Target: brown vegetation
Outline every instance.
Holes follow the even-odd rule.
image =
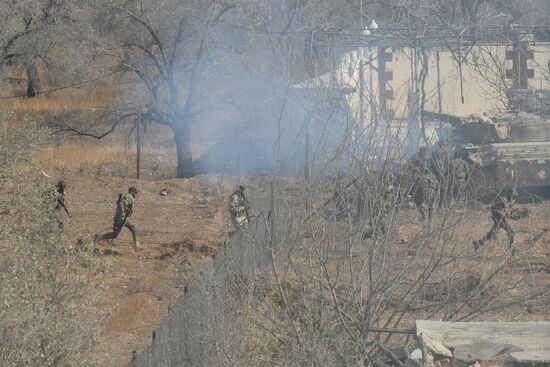
[[[501,1],[479,0],[361,2],[357,1],[200,1],[25,1],[0,3],[7,26],[0,32],[0,63],[7,83],[19,82],[12,96],[24,93],[30,98],[11,98],[7,91],[0,104],[0,365],[125,366],[133,351],[154,350],[153,336],[165,315],[190,317],[201,329],[191,335],[204,353],[196,365],[357,365],[385,367],[385,348],[410,344],[410,337],[379,333],[380,328],[411,328],[415,319],[470,320],[548,320],[550,260],[548,222],[550,204],[528,205],[530,215],[515,222],[520,253],[513,257],[500,236],[476,255],[471,243],[486,232],[492,220],[473,194],[438,209],[433,223],[420,223],[417,210],[411,204],[420,176],[406,160],[421,142],[419,107],[410,102],[410,121],[397,121],[373,114],[368,122],[364,115],[365,94],[369,94],[370,111],[380,111],[375,92],[358,84],[360,110],[355,117],[347,104],[350,86],[340,85],[334,69],[343,53],[365,45],[331,46],[340,33],[362,38],[365,24],[377,17],[389,26],[425,28],[432,25],[470,31],[489,24],[509,25],[524,18],[520,1],[504,6]],[[229,134],[253,141],[259,132],[273,135],[258,144],[274,159],[271,174],[259,177],[196,176],[195,158]],[[114,241],[92,247],[91,236],[111,228],[116,198],[132,184],[139,188],[134,217],[143,250],[134,253],[126,230]],[[255,207],[253,230],[237,231],[236,241],[252,259],[224,246],[228,238],[227,195],[241,181],[250,181],[249,191]],[[66,200],[72,216],[54,210],[44,193],[61,178],[68,184]],[[170,311],[192,286],[202,307]],[[156,340],[170,351],[162,356],[168,366],[177,364],[183,344]],[[414,71],[427,76],[428,50],[416,48]],[[226,276],[221,280],[207,271],[212,259],[224,257]],[[136,127],[143,133],[140,181],[136,179]],[[427,99],[418,95],[421,79],[414,75],[415,90],[404,85],[407,97]],[[279,177],[283,154],[290,162],[292,177]],[[307,142],[305,165],[288,147],[305,152],[298,140]],[[223,152],[230,157],[237,147],[233,140]],[[247,151],[244,158],[266,162]],[[298,114],[291,104],[307,104]],[[182,324],[169,324],[183,336]],[[328,85],[316,78],[328,74]]]

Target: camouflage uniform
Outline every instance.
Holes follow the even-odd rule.
[[[65,196],[64,191],[61,191],[60,193],[59,189],[55,189],[57,190],[54,190],[53,194],[55,202],[55,210],[59,210],[63,208],[65,208]]]
[[[46,203],[50,212],[53,216],[55,221],[61,229],[64,227],[64,222],[59,212],[63,208],[69,217],[70,215],[66,206],[65,201],[65,194],[64,190],[66,186],[65,185],[64,181],[59,181],[56,187],[47,192],[45,196]]]
[[[395,215],[394,211],[397,209],[396,205],[398,192],[393,185],[394,183],[391,177],[382,177],[382,185],[383,194],[380,196],[376,195],[376,197],[371,198],[369,228],[364,233],[362,237],[363,239],[372,238],[376,235],[382,238],[388,235],[389,224],[393,215]]]
[[[451,149],[447,142],[439,144],[438,148],[433,152],[429,166],[431,170],[435,173],[437,178],[443,183],[444,177],[449,175],[452,157]]]
[[[229,210],[231,217],[232,223],[235,228],[239,229],[248,224],[248,213],[249,205],[244,195],[244,187],[242,186],[234,192],[230,197],[229,202]]]
[[[497,200],[490,208],[493,225],[489,232],[481,239],[473,242],[474,248],[477,253],[483,245],[488,241],[496,237],[499,229],[504,229],[507,233],[509,246],[514,254],[518,249],[514,246],[514,231],[508,221],[514,201],[512,194],[505,195],[499,196]]]
[[[412,169],[411,175],[412,173],[414,176],[422,174],[429,166],[429,152],[427,147],[421,147],[418,152],[413,155],[410,159],[410,165]]]
[[[336,206],[338,216],[345,216],[357,210],[356,215],[360,215],[361,210],[364,203],[364,198],[361,197],[362,188],[359,180],[354,178],[350,181],[342,179],[337,182],[332,201],[333,200]]]
[[[96,244],[102,240],[111,240],[117,238],[123,227],[128,228],[131,232],[134,244],[134,248],[136,251],[139,247],[137,232],[135,222],[131,219],[134,209],[134,205],[135,199],[130,192],[121,196],[117,202],[117,205],[115,215],[113,219],[113,231],[102,234],[96,235],[94,241]]]
[[[439,143],[432,156],[429,167],[436,177],[439,182],[440,191],[439,192],[438,205],[442,207],[447,207],[452,200],[452,156],[451,149],[448,142]]]
[[[425,169],[424,173],[418,176],[416,180],[416,185],[413,200],[421,216],[421,221],[425,221],[426,217],[425,209],[428,209],[428,217],[430,224],[432,220],[434,212],[436,208],[439,195],[439,184],[436,177],[429,169]]]
[[[456,158],[451,161],[450,168],[451,173],[450,186],[450,192],[454,201],[461,201],[464,197],[465,191],[468,179],[468,170],[469,170],[467,162],[460,158]]]

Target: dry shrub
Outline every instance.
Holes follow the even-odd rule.
[[[61,170],[65,169],[74,170],[98,167],[107,164],[117,164],[126,165],[128,161],[128,156],[129,152],[126,146],[109,144],[75,144],[71,144],[47,147],[40,151],[38,156],[41,162],[50,170]]]
[[[46,188],[41,186],[36,176],[27,176],[18,169],[19,164],[33,165],[31,157],[43,142],[43,132],[32,122],[14,130],[4,128],[13,115],[3,113],[0,119],[0,185],[4,188],[0,194],[0,290],[0,366],[89,366],[95,364],[86,357],[93,346],[95,334],[94,321],[87,311],[91,306],[91,292],[82,279],[92,279],[94,268],[89,244],[82,240],[78,249],[72,244],[76,235],[63,226],[52,196],[44,194]]]
[[[135,132],[129,124],[100,140],[88,137],[79,137],[63,136],[56,144],[43,147],[38,154],[38,158],[43,168],[52,171],[93,169],[105,167],[116,167],[131,171],[135,170],[136,153]],[[145,129],[142,144],[142,170],[155,170],[160,167],[165,168],[166,165],[175,165],[175,150],[173,144],[173,135],[169,130],[152,124]]]
[[[1,106],[2,108],[20,113],[35,114],[52,114],[70,111],[75,111],[86,110],[90,111],[110,105],[117,101],[119,92],[116,88],[99,88],[92,90],[80,90],[60,91],[51,96],[43,96],[35,98],[23,98],[9,99],[2,101]]]

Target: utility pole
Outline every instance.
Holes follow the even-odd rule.
[[[440,54],[439,50],[436,50],[436,61],[437,81],[438,102],[438,113],[441,114],[442,112],[442,99],[441,86],[440,65]]]
[[[364,64],[363,57],[365,57],[361,49],[361,56],[359,59],[359,120],[362,129],[364,127],[365,117],[365,92],[364,69]]]
[[[140,173],[141,153],[141,109],[139,109],[137,114],[136,127],[136,151],[137,155],[136,162],[136,176],[139,181],[140,177]]]
[[[305,178],[306,186],[310,187],[309,186],[310,171],[309,156],[309,128],[306,132],[305,143]]]
[[[440,64],[440,53],[439,49],[436,49],[436,62],[437,82],[438,104],[438,114],[442,114],[443,110],[442,109],[442,96],[441,85]],[[440,139],[442,138],[443,132],[443,123],[440,119],[439,123]]]
[[[368,59],[369,67],[369,91],[368,89],[369,97],[369,102],[371,113],[370,119],[371,127],[374,123],[376,118],[377,111],[376,110],[376,106],[372,97],[374,93],[373,80],[373,52],[370,46],[367,50]]]

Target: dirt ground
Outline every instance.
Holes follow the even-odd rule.
[[[133,219],[137,225],[142,250],[137,253],[133,250],[130,232],[125,228],[115,241],[100,243],[101,254],[95,255],[102,272],[93,279],[92,288],[96,302],[92,311],[99,321],[100,334],[94,351],[90,351],[100,367],[127,366],[133,351],[141,353],[151,341],[153,333],[170,308],[185,292],[186,286],[211,260],[227,239],[231,228],[227,212],[227,196],[239,178],[207,175],[189,179],[143,179],[139,181],[114,175],[98,174],[92,170],[65,170],[61,175],[68,185],[66,200],[73,217],[66,219],[66,225],[74,228],[83,236],[91,237],[96,233],[110,230],[118,193],[125,193],[131,184],[139,188]],[[520,251],[512,267],[505,272],[510,279],[526,274],[539,287],[550,287],[550,224],[550,201],[534,205],[519,205],[529,209],[529,217],[513,222]],[[483,236],[491,225],[490,213],[480,204],[468,217],[468,233],[464,233],[464,246],[470,246],[472,240]],[[540,301],[527,308],[521,307],[503,311],[492,316],[496,320],[522,319],[547,320],[549,316],[545,300]],[[471,250],[473,270],[492,257],[507,256],[506,235],[502,230],[497,240],[490,242],[478,256]],[[418,216],[415,209],[407,209],[399,233],[400,240],[407,242],[408,233],[416,230]],[[251,191],[268,187],[268,178],[249,178]],[[49,184],[54,185],[56,180],[51,177]],[[286,185],[292,186],[291,178]]]
[[[222,183],[220,176],[203,176],[192,179],[176,179],[152,181],[82,174],[74,173],[64,174],[68,186],[67,203],[72,212],[72,218],[67,218],[67,224],[77,228],[83,236],[110,230],[118,193],[124,193],[131,184],[139,188],[134,216],[143,249],[136,254],[133,249],[130,232],[124,228],[119,237],[111,243],[103,242],[100,246],[103,253],[96,256],[105,269],[94,281],[93,288],[96,292],[95,312],[100,320],[100,336],[94,354],[99,366],[126,366],[133,351],[141,352],[151,341],[152,334],[171,305],[184,294],[186,284],[208,264],[227,238],[231,229],[226,211],[228,193],[237,181],[229,179]],[[530,217],[511,222],[516,230],[518,246],[520,250],[511,273],[529,272],[538,286],[550,286],[550,230],[546,230],[550,214],[550,201],[534,205],[521,205],[530,209]],[[490,214],[481,205],[469,221],[471,225],[464,238],[470,244],[471,240],[482,236],[491,226]],[[480,255],[472,254],[472,266],[483,266],[483,261],[489,257],[506,255],[505,233],[500,233],[498,240],[490,242]],[[512,310],[518,319],[544,320],[549,318],[548,312],[538,304],[533,308]],[[413,229],[417,212],[410,209],[406,215],[409,220],[400,228],[401,236]],[[507,320],[511,315],[505,312],[501,316]],[[168,193],[164,196],[159,194],[164,189]]]
[[[96,255],[104,270],[94,281],[93,286],[96,292],[96,303],[94,312],[100,320],[100,334],[96,349],[93,353],[100,366],[126,366],[133,351],[141,352],[151,340],[152,333],[173,303],[183,295],[187,281],[198,273],[208,263],[227,237],[229,223],[226,212],[226,197],[218,190],[220,186],[207,176],[189,179],[154,181],[139,181],[110,177],[87,176],[75,173],[63,176],[69,186],[65,197],[73,218],[66,218],[66,224],[75,227],[84,236],[91,236],[95,233],[110,230],[118,193],[125,193],[129,185],[137,186],[139,191],[136,201],[136,208],[133,218],[137,224],[139,239],[143,249],[137,253],[133,251],[131,233],[124,228],[119,237],[110,243],[105,241],[100,244],[102,254]],[[159,195],[164,188],[167,192],[167,196]]]
[[[111,243],[105,242],[100,245],[101,251],[96,257],[102,272],[94,278],[91,286],[96,302],[92,311],[99,321],[100,334],[95,350],[90,351],[101,367],[127,366],[133,351],[140,352],[150,343],[153,333],[170,308],[185,292],[186,285],[204,269],[218,249],[222,247],[231,229],[227,213],[227,196],[238,181],[236,177],[204,176],[191,179],[163,179],[174,176],[175,154],[170,134],[150,131],[145,137],[142,169],[146,178],[138,182],[134,179],[124,178],[132,176],[135,168],[133,146],[121,147],[121,142],[127,142],[127,135],[112,137],[112,142],[85,144],[77,139],[69,142],[62,140],[53,143],[39,155],[46,171],[56,178],[45,179],[52,187],[58,178],[63,177],[68,185],[66,200],[73,218],[66,218],[66,225],[76,229],[84,236],[92,237],[96,233],[110,230],[118,193],[125,193],[131,184],[139,188],[134,216],[143,249],[137,253],[133,251],[131,236],[127,229],[123,229],[119,237]],[[536,287],[550,287],[550,200],[536,205],[522,205],[529,208],[530,217],[512,223],[515,229],[519,253],[512,268],[506,269],[504,275],[511,278],[525,273]],[[519,306],[511,310],[500,311],[494,318],[504,320],[549,320],[549,309],[547,298],[528,307]],[[480,205],[468,220],[469,226],[464,236],[464,246],[471,247],[471,241],[484,235],[492,224],[488,211]],[[498,240],[491,241],[478,256],[471,250],[473,270],[483,267],[486,260],[496,256],[507,256],[505,233],[500,233]],[[399,227],[400,240],[405,241],[416,228],[417,214],[415,210],[407,210],[406,222]],[[251,191],[269,186],[265,178],[252,179]],[[25,112],[32,116],[33,112],[25,101]],[[167,196],[159,195],[166,188]],[[41,112],[45,106],[36,105]]]

